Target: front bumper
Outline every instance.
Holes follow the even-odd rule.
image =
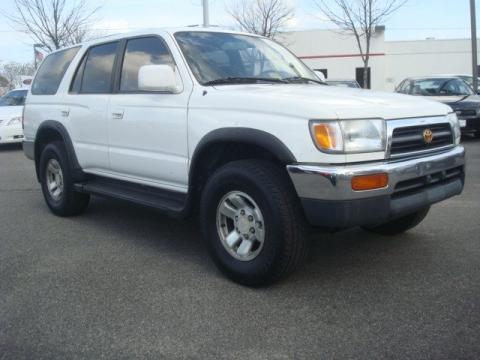
[[[15,126],[4,126],[0,127],[0,144],[17,143],[21,143],[23,140],[23,132],[22,128],[18,128]]]
[[[307,219],[312,225],[333,228],[343,228],[355,226],[380,224],[416,211],[453,196],[461,193],[464,185],[465,150],[461,145],[447,151],[427,156],[405,160],[388,161],[346,165],[322,165],[299,164],[286,166],[298,195],[301,199]],[[351,181],[354,176],[374,174],[387,172],[389,179],[388,186],[381,189],[362,191],[354,191],[351,186]]]

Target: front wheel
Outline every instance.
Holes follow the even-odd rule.
[[[364,227],[364,229],[370,232],[379,234],[384,235],[397,235],[405,232],[413,228],[422,222],[428,214],[430,207],[428,207],[421,210],[405,216],[380,225]]]
[[[298,200],[286,174],[283,169],[270,162],[258,160],[242,160],[230,163],[217,170],[209,180],[203,192],[200,207],[200,215],[204,238],[212,258],[221,271],[236,282],[255,287],[268,285],[291,273],[302,261],[307,251],[307,240],[304,234],[305,225]]]

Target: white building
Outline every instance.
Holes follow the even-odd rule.
[[[400,82],[407,77],[416,76],[425,76],[437,74],[468,74],[472,73],[471,56],[471,44],[470,39],[462,39],[442,40],[430,39],[414,41],[385,41],[384,28],[380,27],[375,33],[372,39],[370,66],[371,89],[393,91]],[[360,83],[363,78],[363,64],[355,38],[347,34],[330,30],[309,30],[283,33],[279,40],[288,47],[308,65],[312,68],[322,70],[329,79],[357,79]]]

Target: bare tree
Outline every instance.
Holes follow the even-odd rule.
[[[233,17],[240,27],[244,31],[272,38],[274,38],[278,33],[294,15],[294,8],[288,5],[285,0],[236,0],[231,7],[227,8],[228,13]]]
[[[363,87],[368,88],[368,70],[370,58],[371,42],[373,34],[374,35],[376,27],[382,25],[387,17],[404,5],[409,0],[314,0],[317,6],[330,21],[344,31],[354,34],[364,66],[363,71]]]
[[[91,24],[92,18],[99,8],[89,8],[86,0],[14,0],[15,12],[11,13],[1,12],[10,22],[14,28],[29,35],[35,43],[41,44],[46,50],[51,51],[80,42],[84,39],[88,32]]]
[[[22,85],[21,84],[22,76],[32,76],[35,71],[34,65],[32,63],[28,63],[8,62],[0,66],[0,74],[7,82],[7,86],[10,90]]]

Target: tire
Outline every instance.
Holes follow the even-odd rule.
[[[306,225],[299,200],[284,170],[271,162],[260,160],[242,160],[229,163],[217,170],[209,179],[202,193],[200,205],[200,218],[204,240],[215,264],[226,276],[238,283],[253,287],[267,286],[283,278],[295,270],[302,262],[308,252],[308,242],[305,232]],[[234,227],[238,229],[240,239],[233,247],[228,246],[226,233],[232,234]],[[239,218],[238,221],[223,215],[220,204],[225,204],[229,211],[233,209]],[[250,237],[251,249],[244,255],[242,250],[246,235],[251,235],[252,227],[256,232]],[[242,215],[242,207],[237,204],[245,204],[246,213]]]
[[[411,214],[405,216],[380,225],[364,227],[365,230],[373,233],[392,236],[401,234],[415,227],[423,221],[427,215],[431,207],[426,208]]]
[[[56,215],[64,217],[78,215],[85,211],[88,205],[90,197],[88,194],[79,193],[73,190],[73,183],[71,169],[68,160],[63,142],[59,141],[55,141],[45,146],[41,154],[39,167],[42,191],[46,202],[51,211]],[[49,184],[53,184],[54,182],[57,186],[55,190],[49,190]]]

